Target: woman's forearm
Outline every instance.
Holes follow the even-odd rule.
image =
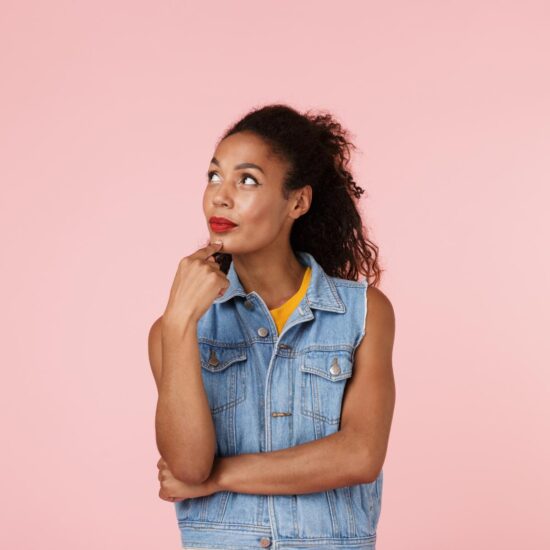
[[[214,458],[216,443],[215,430],[207,397],[202,380],[200,357],[197,335],[197,322],[190,319],[182,332],[179,326],[177,332],[169,327],[163,327],[162,338],[162,371],[159,384],[158,398],[155,421],[157,447],[175,477],[187,483],[201,483],[209,476]]]
[[[273,494],[284,495],[317,492],[345,486],[368,482],[368,457],[366,452],[353,435],[340,431],[327,437],[285,449],[269,452],[244,454],[227,457],[216,457],[210,481],[217,491],[228,491],[257,494]]]

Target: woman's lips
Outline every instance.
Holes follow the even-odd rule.
[[[227,232],[239,226],[236,225],[227,223],[215,222],[210,222],[211,227],[214,232],[218,233]]]

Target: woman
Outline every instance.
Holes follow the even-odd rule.
[[[209,225],[210,243],[180,261],[164,314],[150,327],[149,356],[159,395],[156,416],[160,497],[174,503],[184,549],[305,548],[374,549],[380,511],[384,463],[395,401],[392,355],[395,319],[391,302],[377,287],[380,277],[376,246],[367,239],[356,202],[364,190],[356,185],[348,168],[350,146],[346,131],[329,115],[302,114],[284,105],[272,105],[253,110],[226,132],[217,146],[209,168],[203,200],[204,214]]]

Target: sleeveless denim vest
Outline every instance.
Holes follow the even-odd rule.
[[[365,334],[366,298],[367,280],[354,281],[328,276],[309,252],[294,251],[299,262],[312,268],[311,280],[305,296],[288,319],[280,335],[265,303],[257,292],[246,293],[231,262],[227,275],[230,285],[197,322],[202,376],[216,431],[218,456],[276,451],[325,437],[338,431],[345,385],[352,375],[355,350]],[[183,547],[241,550],[263,548],[297,550],[323,548],[374,550],[381,505],[383,475],[382,470],[375,481],[315,493],[279,495],[250,494],[226,491],[174,503]]]

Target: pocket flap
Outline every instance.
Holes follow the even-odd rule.
[[[215,345],[200,343],[199,346],[201,354],[201,363],[202,367],[211,372],[219,372],[224,370],[233,363],[246,360],[247,354],[245,348],[232,348]]]
[[[348,350],[310,350],[305,353],[300,367],[301,371],[318,375],[330,381],[337,381],[351,377],[353,364],[352,359],[352,352]]]

